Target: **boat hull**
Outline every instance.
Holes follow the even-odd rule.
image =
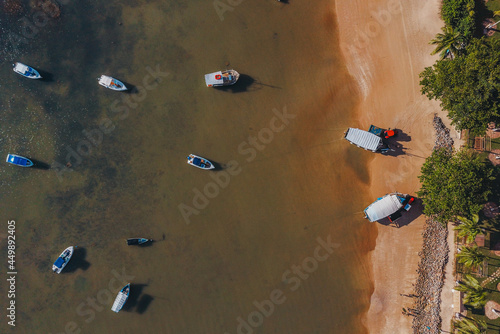
[[[115,91],[124,91],[128,90],[128,89],[125,84],[117,79],[105,75],[101,75],[101,76],[98,80],[99,84],[102,86]]]
[[[227,86],[235,84],[239,80],[240,75],[237,71],[233,70],[226,70],[224,71],[214,72],[205,75],[205,80],[207,87],[216,87]]]
[[[117,313],[122,309],[128,299],[130,291],[130,283],[129,283],[125,286],[119,291],[111,309],[113,311]]]
[[[207,159],[198,156],[193,154],[190,154],[187,158],[187,163],[198,168],[206,170],[210,170],[215,168],[214,164]]]
[[[53,272],[59,274],[60,274],[70,260],[74,252],[74,248],[75,247],[71,246],[64,250],[58,258],[54,263],[52,267]]]
[[[31,167],[34,165],[32,161],[29,159],[18,155],[12,154],[8,154],[6,159],[6,163],[7,162],[14,165],[22,167]]]
[[[141,245],[154,240],[150,239],[142,238],[129,238],[131,239],[127,239],[127,245]]]
[[[24,77],[31,79],[41,79],[42,77],[39,73],[38,71],[31,67],[22,63],[17,62],[13,64],[13,71]]]

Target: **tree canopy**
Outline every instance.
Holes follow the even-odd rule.
[[[468,40],[470,40],[473,36],[475,28],[475,0],[443,0],[442,2],[441,15],[447,26],[449,26],[453,28]]]
[[[439,53],[441,58],[439,59],[444,60],[450,53],[452,58],[458,56],[462,52],[463,39],[459,32],[455,31],[452,26],[444,26],[442,29],[442,33],[438,33],[434,39],[429,44],[436,45],[436,49],[430,54],[433,55]]]
[[[489,121],[500,121],[500,40],[482,38],[473,40],[466,48],[463,56],[458,57],[451,61],[437,61],[432,67],[428,67],[420,74],[422,91],[429,99],[436,99],[441,101],[441,107],[448,112],[448,116],[457,129],[472,129],[479,133],[484,132]]]
[[[491,191],[493,176],[493,167],[485,162],[476,152],[464,148],[455,153],[443,148],[434,151],[421,168],[421,174],[419,178],[421,182],[421,188],[417,193],[424,203],[424,213],[429,216],[433,216],[443,224],[458,216],[470,217],[481,209]]]

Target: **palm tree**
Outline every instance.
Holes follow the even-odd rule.
[[[436,49],[431,53],[432,55],[440,53],[440,58],[441,60],[445,59],[449,52],[452,58],[460,53],[463,48],[464,42],[460,32],[455,32],[451,26],[444,26],[442,29],[443,33],[438,33],[435,38],[436,39],[431,40],[430,44],[436,45]]]
[[[461,216],[456,217],[461,221],[461,224],[454,228],[458,231],[458,238],[466,238],[466,243],[470,244],[474,241],[477,235],[483,233],[479,226],[479,218],[478,214],[472,214],[472,220]]]
[[[456,255],[458,259],[459,263],[463,263],[465,267],[470,268],[474,268],[482,264],[484,261],[486,257],[483,253],[481,253],[478,247],[474,246],[470,247],[466,246],[462,247],[460,252]]]
[[[477,280],[477,279],[470,275],[464,275],[463,280],[454,289],[461,292],[464,292],[464,303],[469,305],[476,309],[479,309],[485,306],[487,293]]]
[[[485,321],[484,320],[470,319],[462,319],[462,320],[454,322],[455,327],[458,331],[458,333],[463,334],[482,334],[486,333],[487,329],[487,325]]]

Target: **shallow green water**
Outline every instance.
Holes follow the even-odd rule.
[[[371,156],[341,140],[343,131],[352,124],[357,92],[351,78],[346,74],[336,44],[333,4],[323,0],[313,7],[299,2],[287,5],[270,1],[234,3],[221,21],[212,2],[161,1],[71,2],[61,5],[61,16],[40,27],[29,43],[13,47],[3,38],[4,61],[0,67],[0,134],[0,152],[25,155],[37,160],[41,168],[27,170],[3,164],[0,171],[2,221],[16,220],[17,314],[15,329],[2,323],[2,332],[29,333],[135,333],[147,325],[147,333],[345,333],[365,333],[358,318],[367,310],[371,289],[366,252],[374,247],[374,228],[363,220],[361,211],[371,200],[362,193],[369,181],[364,164]],[[202,74],[234,66],[242,75],[237,85],[228,89],[206,89]],[[3,37],[21,32],[20,18],[32,20],[38,10],[25,5],[25,11],[17,16],[2,14]],[[137,88],[128,95],[102,89],[95,80],[102,74],[110,74]],[[30,81],[12,73],[10,61],[21,61],[40,69],[48,81]],[[64,274],[54,275],[49,268],[60,252],[71,244],[79,247]],[[188,153],[200,154],[218,163],[222,169],[213,173],[192,168],[184,162]],[[120,285],[132,281],[131,296],[123,311],[117,314],[109,310]],[[124,240],[129,237],[151,237],[157,241],[148,248],[127,247]],[[8,305],[6,285],[0,285],[0,305]],[[318,249],[318,238],[331,241],[336,247]],[[2,257],[7,263],[6,240],[2,239]],[[72,169],[63,169],[71,161]]]

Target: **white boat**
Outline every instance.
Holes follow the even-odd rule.
[[[74,251],[74,247],[70,246],[64,250],[55,262],[52,267],[53,272],[60,274],[61,272],[70,260],[72,256]]]
[[[129,283],[121,289],[118,293],[116,298],[111,309],[113,311],[118,313],[121,310],[128,299],[130,291],[130,283]]]
[[[379,152],[384,152],[386,146],[383,141],[380,135],[374,133],[370,131],[366,131],[355,128],[349,128],[345,134],[344,138],[352,144],[369,151],[376,152],[381,151]]]
[[[27,65],[23,64],[19,62],[16,62],[13,66],[13,71],[27,78],[34,79],[40,79],[43,77],[35,69]]]
[[[212,87],[232,85],[236,83],[239,78],[240,74],[237,71],[233,70],[226,70],[224,71],[220,71],[208,74],[205,75],[205,79],[207,87]]]
[[[210,161],[206,159],[193,154],[190,154],[187,158],[187,163],[191,165],[199,168],[208,170],[213,169],[216,167]]]
[[[122,82],[116,79],[109,76],[103,75],[101,75],[101,77],[97,79],[100,85],[101,85],[112,90],[119,91],[124,91],[128,89]]]
[[[387,217],[392,222],[393,222],[400,218],[402,211],[407,211],[411,208],[411,204],[414,202],[415,198],[411,196],[406,194],[396,193],[391,193],[379,198],[371,204],[364,210],[365,216],[370,222],[374,222],[382,219]]]

